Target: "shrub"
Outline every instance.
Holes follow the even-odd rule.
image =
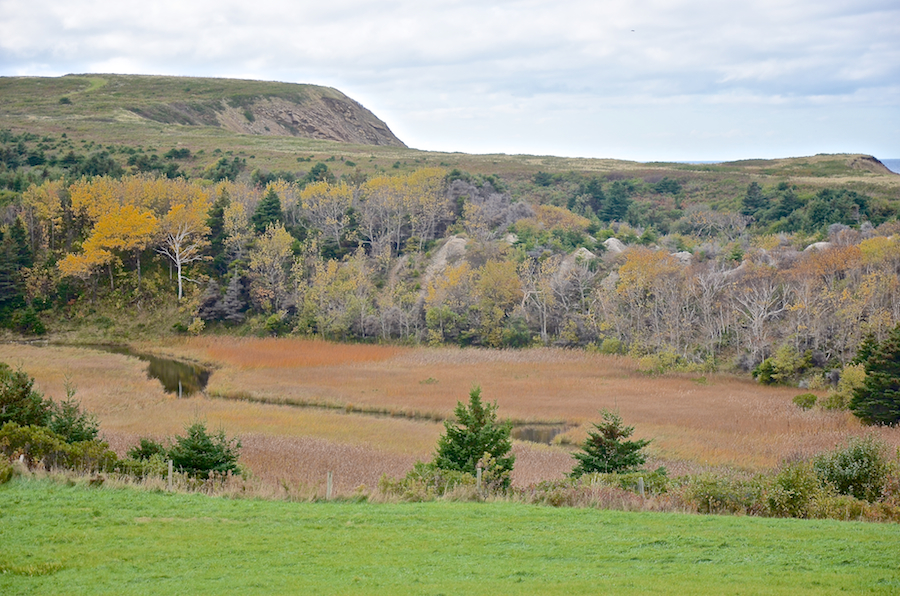
[[[33,380],[21,370],[13,371],[6,363],[0,363],[0,425],[10,422],[23,426],[35,425],[40,426],[46,425],[50,418],[51,402],[44,399],[43,395],[33,390]]]
[[[816,395],[812,393],[805,393],[795,396],[792,400],[792,402],[801,409],[808,410],[814,407],[818,399]]]
[[[0,450],[8,457],[15,457],[24,456],[27,464],[30,466],[64,450],[65,443],[63,439],[45,427],[33,425],[20,425],[14,422],[7,422],[0,430]]]
[[[136,460],[147,460],[154,456],[159,456],[163,459],[167,459],[167,449],[161,444],[151,439],[141,438],[138,446],[133,447],[128,450],[126,454],[129,459]]]
[[[186,436],[175,436],[175,443],[168,452],[169,459],[173,461],[174,467],[192,477],[206,479],[214,475],[225,475],[229,473],[240,474],[237,463],[241,446],[240,441],[235,438],[226,440],[224,429],[213,435],[208,434],[205,424],[198,422],[186,428]]]
[[[753,377],[763,384],[769,385],[786,384],[809,367],[811,363],[812,353],[808,352],[801,357],[792,346],[784,345],[779,348],[773,356],[762,361],[752,372]]]
[[[457,496],[466,495],[466,500],[471,500],[477,497],[475,490],[476,478],[471,474],[459,471],[439,468],[433,462],[427,463],[417,462],[412,469],[404,478],[396,479],[383,475],[379,482],[379,489],[383,494],[395,496],[405,501],[416,502],[429,501],[446,496],[451,493]]]
[[[480,395],[480,388],[476,386],[471,390],[468,407],[459,401],[455,410],[456,422],[445,421],[446,433],[439,439],[433,464],[438,468],[445,470],[453,470],[475,475],[478,462],[487,454],[493,459],[493,473],[500,474],[512,471],[515,458],[511,453],[511,426],[510,422],[498,423],[496,414],[497,404],[483,404]],[[508,488],[508,474],[506,484]]]
[[[50,419],[47,426],[50,430],[60,436],[68,443],[72,443],[95,440],[100,429],[95,415],[81,411],[79,402],[71,398],[70,392],[70,398],[59,403],[53,403],[51,407]]]
[[[652,471],[646,471],[604,474],[600,473],[585,474],[581,478],[582,482],[588,484],[603,484],[638,493],[639,479],[643,478],[645,494],[651,495],[667,493],[670,482],[666,468],[661,467]]]
[[[815,507],[817,498],[827,497],[828,492],[821,484],[816,473],[808,462],[797,462],[784,465],[772,480],[766,491],[765,500],[769,515],[780,517],[808,518]]]
[[[854,438],[843,448],[821,455],[814,460],[814,469],[820,480],[831,485],[839,493],[872,502],[881,498],[890,471],[890,467],[885,453],[886,447],[869,435],[863,438]]]
[[[843,368],[837,387],[828,394],[821,404],[823,408],[834,410],[843,410],[847,409],[855,391],[864,385],[866,376],[864,365],[860,364],[850,364]]]
[[[600,412],[604,422],[593,425],[596,431],[589,431],[589,436],[581,446],[582,452],[572,455],[578,462],[570,475],[575,478],[588,473],[613,473],[633,471],[645,462],[646,458],[640,451],[651,441],[647,440],[626,441],[634,432],[634,427],[624,427],[620,416],[614,412],[605,409]]]
[[[720,513],[759,514],[763,513],[764,509],[761,505],[762,487],[758,479],[744,479],[715,475],[699,475],[691,478],[676,490],[681,500],[690,508],[700,513],[716,514]]]
[[[85,470],[113,470],[118,459],[105,442],[90,440],[68,443],[59,435],[45,427],[35,426],[23,426],[13,423],[7,423],[0,430],[0,451],[8,457],[24,456],[29,467],[41,461],[46,468],[61,467]]]
[[[16,470],[6,459],[0,458],[0,485],[4,484],[12,480],[16,475]]]
[[[130,457],[124,460],[118,461],[117,470],[124,474],[140,477],[157,476],[162,477],[167,473],[168,463],[164,452],[153,454],[146,458],[136,458]]]

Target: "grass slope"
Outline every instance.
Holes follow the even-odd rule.
[[[308,169],[306,161],[328,161],[329,169],[338,176],[358,170],[365,174],[413,170],[426,166],[457,168],[476,174],[497,174],[509,180],[528,179],[537,172],[578,172],[657,180],[668,175],[686,184],[686,205],[695,202],[715,202],[727,196],[741,196],[752,179],[764,185],[786,179],[814,188],[837,184],[889,200],[896,200],[900,177],[863,155],[821,155],[773,160],[749,160],[719,164],[640,163],[614,159],[565,158],[549,156],[428,152],[404,147],[357,144],[271,134],[244,134],[213,125],[214,113],[223,103],[242,111],[260,98],[281,98],[302,104],[311,98],[346,99],[340,91],[318,86],[275,82],[209,78],[95,74],[84,74],[61,77],[0,77],[0,128],[55,138],[64,133],[75,142],[91,142],[103,146],[140,147],[161,153],[176,146],[190,149],[194,156],[184,169],[191,175],[198,175],[221,154],[245,158],[248,172],[256,168],[276,172]]]
[[[247,501],[113,489],[93,489],[32,480],[16,480],[0,488],[0,594],[80,594],[586,594],[826,594],[847,593],[896,594],[900,588],[900,526],[874,524],[556,509],[501,503],[475,504],[447,503],[410,504],[306,503]]]

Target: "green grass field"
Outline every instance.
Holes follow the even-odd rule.
[[[235,500],[193,495],[142,492],[131,489],[93,488],[19,479],[0,487],[0,592],[4,594],[548,594],[897,594],[900,590],[900,525],[617,512],[528,506],[509,503],[429,503],[425,504],[311,503]]]

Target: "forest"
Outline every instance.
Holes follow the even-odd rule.
[[[645,370],[750,370],[764,382],[822,384],[852,363],[863,337],[883,340],[900,319],[900,260],[895,201],[838,185],[800,186],[785,178],[722,190],[705,201],[694,177],[599,174],[574,171],[513,176],[469,173],[454,167],[398,167],[369,174],[356,169],[337,176],[325,160],[309,165],[308,171],[248,172],[240,157],[222,156],[191,178],[177,166],[192,153],[175,147],[161,156],[125,148],[82,146],[79,154],[65,135],[55,138],[2,132],[3,184],[0,314],[4,327],[33,336],[80,326],[111,325],[117,310],[133,315],[175,308],[171,328],[154,332],[196,334],[214,332],[256,335],[312,335],[334,340],[520,348],[535,345],[578,347],[639,358]]]

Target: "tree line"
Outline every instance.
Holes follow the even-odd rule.
[[[223,179],[216,183],[152,175],[84,177],[70,183],[53,179],[26,188],[19,203],[7,206],[0,232],[0,311],[7,325],[38,332],[60,311],[80,305],[179,303],[187,315],[176,323],[179,329],[242,325],[259,332],[315,334],[332,339],[517,347],[535,344],[581,346],[644,357],[650,367],[737,365],[749,371],[768,359],[777,359],[779,379],[799,378],[805,371],[846,365],[866,333],[882,340],[900,318],[900,246],[894,238],[897,222],[871,225],[871,202],[860,196],[827,189],[804,201],[801,208],[814,210],[830,196],[840,212],[856,214],[852,225],[823,219],[818,233],[765,233],[763,208],[748,199],[764,192],[751,185],[742,201],[750,214],[732,213],[730,222],[708,221],[699,207],[690,218],[691,233],[662,234],[618,219],[602,221],[594,210],[631,208],[608,197],[629,196],[624,181],[595,179],[582,197],[583,214],[552,204],[513,198],[500,180],[425,167],[408,174],[381,175],[355,181],[330,177],[290,182],[280,178],[260,186]],[[656,184],[661,195],[680,190],[675,182],[665,179]]]

